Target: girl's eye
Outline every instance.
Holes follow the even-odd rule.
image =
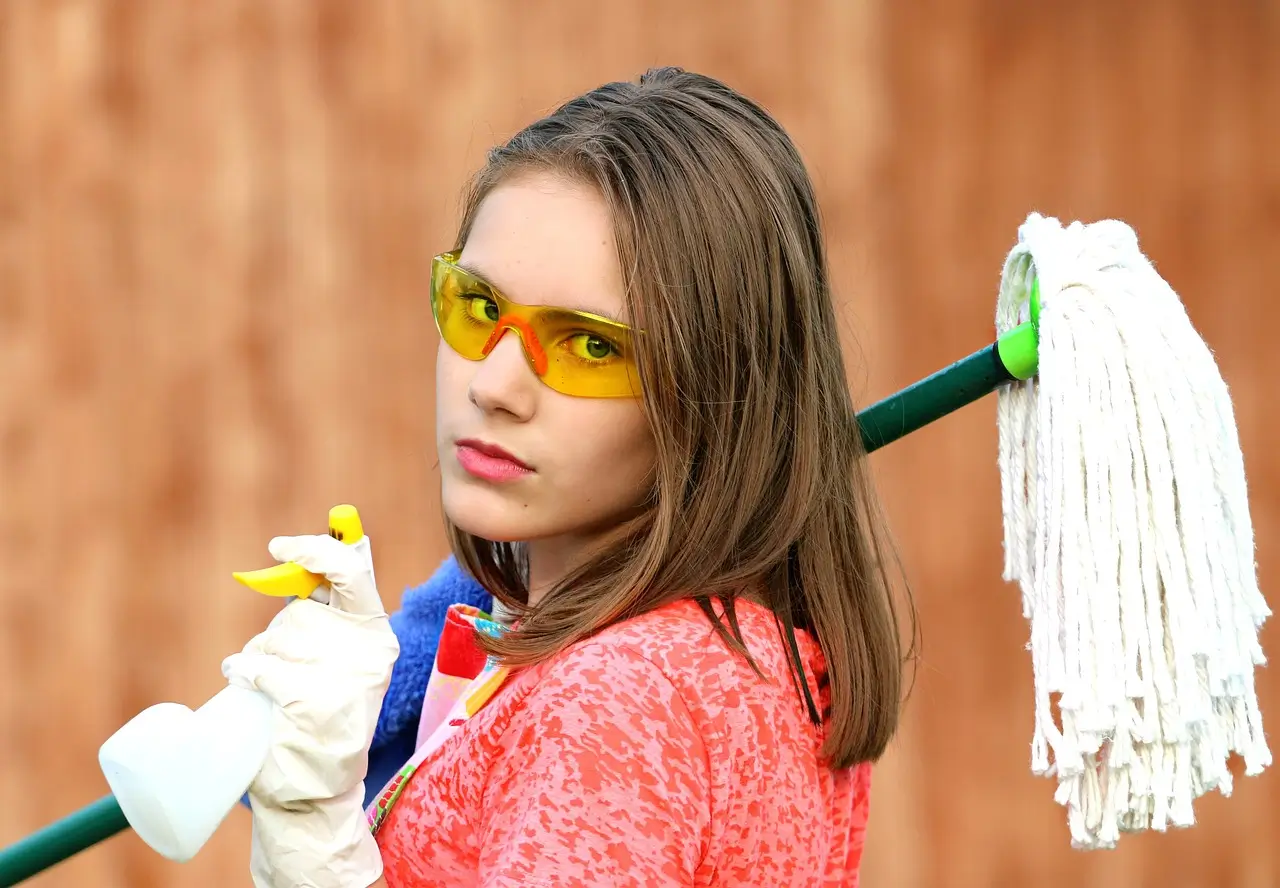
[[[597,335],[585,333],[574,334],[568,341],[567,344],[571,353],[580,358],[591,361],[602,361],[619,354],[617,346],[607,339]]]
[[[495,324],[500,316],[499,308],[495,301],[485,296],[476,294],[470,294],[464,297],[468,303],[467,312],[477,320]]]

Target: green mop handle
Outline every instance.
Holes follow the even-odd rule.
[[[870,452],[890,443],[987,395],[1003,384],[1030,379],[1038,372],[1039,327],[1041,306],[1038,278],[1032,277],[1028,297],[1029,321],[1008,330],[990,345],[866,408],[856,415],[866,452]]]
[[[1037,319],[1003,333],[997,341],[856,414],[867,451],[873,451],[990,393],[1003,383],[1033,377],[1037,366]],[[0,851],[0,888],[8,888],[125,829],[129,825],[113,795],[108,796]]]
[[[85,849],[126,829],[129,825],[116,799],[108,795],[70,815],[57,821],[0,851],[0,886],[7,888],[67,859]]]
[[[1027,322],[1006,332],[990,345],[866,408],[856,415],[866,451],[870,452],[890,443],[987,395],[1004,383],[1032,378],[1038,369],[1037,332],[1034,322]]]

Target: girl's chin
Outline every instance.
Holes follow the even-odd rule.
[[[539,524],[530,513],[532,509],[519,504],[497,502],[491,497],[475,496],[468,492],[457,496],[444,496],[444,512],[450,523],[463,532],[494,542],[520,542],[541,536]]]

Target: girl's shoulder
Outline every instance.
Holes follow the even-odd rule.
[[[755,674],[749,663],[726,643],[698,602],[692,599],[682,599],[610,627],[569,649],[600,650],[624,648],[651,660],[667,673],[701,673],[710,668],[725,666]],[[779,621],[769,609],[751,601],[739,600],[734,607],[734,617],[745,648],[766,676],[785,670],[789,661]],[[806,668],[819,669],[823,666],[820,648],[807,633],[797,632],[797,642]],[[724,615],[723,606],[716,602],[713,607],[723,626],[731,632],[732,621]]]
[[[530,686],[548,681],[554,684],[572,683],[581,693],[613,698],[670,693],[697,722],[720,721],[733,709],[744,710],[763,704],[786,709],[799,705],[779,624],[772,612],[760,605],[740,600],[734,611],[743,643],[756,667],[724,641],[696,600],[683,599],[614,625],[574,645],[542,664]],[[807,677],[816,689],[825,667],[819,647],[806,633],[796,634]]]
[[[696,601],[680,601],[610,627],[519,674],[491,713],[478,715],[492,726],[483,743],[465,755],[492,761],[483,795],[487,809],[486,836],[538,836],[524,858],[548,867],[585,859],[586,872],[626,850],[626,875],[637,876],[639,859],[649,862],[655,883],[679,872],[682,885],[701,879],[717,884],[853,884],[865,829],[868,768],[831,771],[822,762],[823,729],[811,723],[788,669],[788,648],[771,611],[746,601],[736,606],[736,624],[758,671],[724,641]],[[820,706],[827,700],[813,673],[823,667],[818,647],[804,632],[796,637]],[[626,846],[619,844],[617,829],[626,830]],[[595,848],[594,839],[604,836],[606,847]]]

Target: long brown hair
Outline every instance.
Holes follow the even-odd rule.
[[[814,722],[826,722],[825,758],[836,768],[880,757],[896,728],[902,699],[904,652],[885,562],[890,552],[856,427],[830,290],[818,209],[810,179],[790,138],[764,109],[714,78],[663,67],[630,82],[611,82],[570,101],[491,151],[467,194],[457,245],[464,244],[480,203],[495,186],[523,170],[550,170],[596,186],[611,206],[631,323],[647,332],[635,340],[646,412],[658,452],[652,495],[639,516],[624,525],[530,609],[528,605],[523,546],[481,539],[446,524],[459,562],[520,618],[520,626],[500,640],[482,639],[487,649],[512,665],[533,664],[610,625],[680,598],[696,598],[725,642],[751,660],[737,628],[733,601],[754,594],[776,614],[792,659],[792,676]],[[820,714],[799,662],[794,628],[812,631],[825,655],[831,707]]]

